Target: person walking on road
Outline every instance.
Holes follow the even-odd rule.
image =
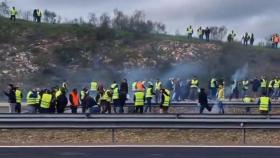
[[[217,95],[218,106],[219,110],[219,114],[224,114],[225,113],[224,110],[223,102],[225,98],[224,93],[224,89],[223,85],[219,85],[219,87]]]
[[[202,114],[205,108],[210,112],[211,112],[212,108],[213,107],[210,107],[208,103],[208,99],[207,95],[205,91],[205,89],[201,88],[200,91],[198,99],[198,101],[200,105],[200,114]]]

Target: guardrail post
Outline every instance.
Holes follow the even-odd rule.
[[[112,143],[115,144],[115,130],[116,129],[112,128]]]
[[[242,129],[243,133],[242,131],[243,135],[243,145],[246,145],[246,129],[244,128]]]

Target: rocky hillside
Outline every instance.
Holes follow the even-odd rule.
[[[112,80],[118,80],[126,76],[129,80],[140,79],[148,79],[160,77],[164,78],[173,77],[188,77],[194,74],[205,80],[211,75],[215,75],[222,76],[229,79],[234,72],[245,64],[249,65],[249,76],[264,74],[273,75],[279,73],[280,61],[280,52],[276,50],[254,47],[244,47],[237,43],[230,44],[219,42],[200,42],[196,40],[188,41],[182,36],[174,36],[154,34],[148,34],[138,35],[128,32],[122,32],[109,29],[105,30],[88,25],[66,24],[40,24],[24,21],[20,21],[13,23],[6,19],[0,17],[0,56],[1,60],[0,65],[0,88],[4,88],[7,83],[15,83],[26,88],[35,87],[45,87],[52,86],[59,83],[64,80],[68,80],[72,85],[79,86],[85,85],[93,79],[102,79],[104,82]]]

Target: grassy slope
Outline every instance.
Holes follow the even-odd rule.
[[[39,24],[20,20],[14,23],[6,19],[0,18],[0,49],[4,54],[12,47],[16,47],[16,50],[12,50],[10,54],[5,56],[15,56],[21,52],[28,52],[28,58],[30,62],[38,67],[38,71],[26,73],[24,72],[17,74],[18,77],[7,77],[5,74],[1,76],[1,88],[7,83],[23,81],[33,86],[40,86],[43,82],[45,86],[51,86],[56,82],[66,78],[80,86],[84,84],[93,78],[105,78],[109,80],[113,78],[122,78],[116,71],[122,71],[127,63],[129,68],[134,67],[149,67],[161,69],[159,71],[144,75],[148,77],[153,77],[164,72],[172,71],[170,66],[179,63],[171,56],[172,51],[163,52],[159,47],[163,45],[166,47],[178,47],[173,42],[177,42],[181,45],[188,44],[186,51],[189,47],[201,54],[201,59],[185,60],[180,61],[180,64],[192,64],[193,62],[201,67],[201,70],[191,71],[187,71],[188,75],[196,73],[206,80],[207,75],[214,74],[228,78],[233,74],[235,70],[247,63],[249,64],[249,73],[251,76],[256,75],[266,74],[271,76],[279,73],[280,61],[279,51],[270,49],[255,47],[244,47],[237,43],[228,44],[228,43],[215,42],[210,43],[220,49],[212,50],[212,47],[204,48],[208,44],[197,41],[198,40],[188,41],[183,36],[155,35],[150,34],[138,36],[132,33],[126,32],[114,32],[111,30],[101,30],[88,25],[60,24]],[[6,63],[0,68],[0,72],[5,69],[13,69],[17,66],[15,61],[15,65],[5,68]],[[186,72],[177,67],[175,73],[184,74]],[[174,48],[176,51],[181,48]],[[11,71],[12,75],[16,71]],[[190,65],[182,65],[187,67]]]

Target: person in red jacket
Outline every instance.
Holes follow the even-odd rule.
[[[77,110],[80,105],[79,96],[77,89],[73,89],[69,96],[69,100],[71,104],[71,107],[72,113],[77,113]]]

